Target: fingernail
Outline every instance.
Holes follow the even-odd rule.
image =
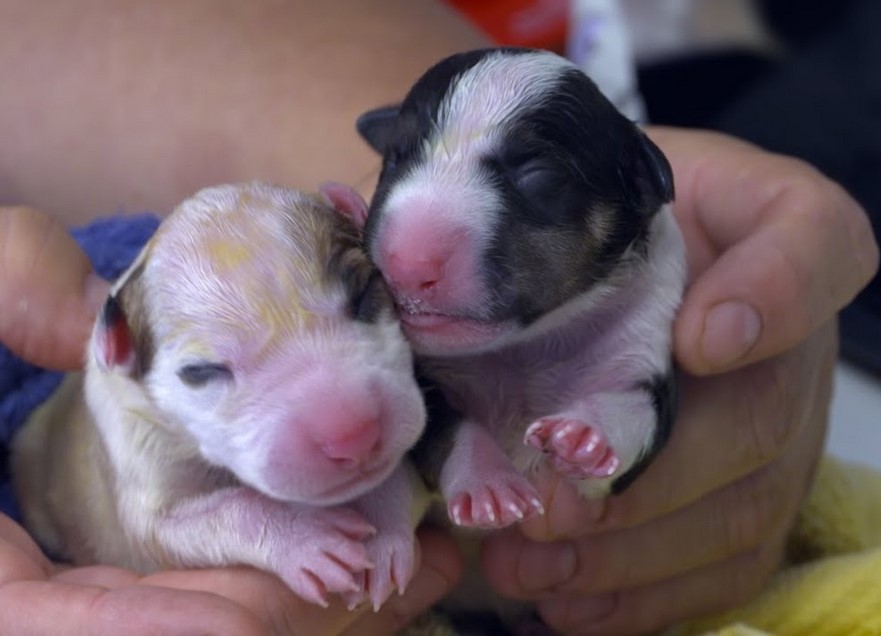
[[[749,305],[740,301],[726,301],[715,306],[709,313],[705,321],[701,344],[701,348],[704,361],[714,367],[721,367],[735,362],[747,354],[758,341],[762,326],[759,314]]]
[[[518,575],[521,588],[526,592],[532,593],[551,590],[569,581],[575,573],[577,566],[577,556],[575,548],[571,542],[565,541],[553,543],[525,543],[518,564]]]
[[[599,622],[609,617],[615,610],[617,603],[616,595],[613,592],[587,597],[556,597],[538,602],[542,616],[552,625],[577,625],[586,627],[590,623]]]

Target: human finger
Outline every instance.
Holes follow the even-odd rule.
[[[180,570],[165,570],[144,576],[124,569],[105,566],[91,566],[70,569],[59,573],[52,580],[86,586],[113,588],[134,587],[176,590],[182,593],[202,593],[232,602],[240,610],[257,619],[263,634],[278,636],[315,636],[340,634],[344,628],[356,619],[357,615],[349,612],[341,602],[335,601],[327,608],[317,606],[298,597],[278,578],[268,573],[249,567],[234,567]]]
[[[326,609],[298,597],[279,579],[271,574],[249,567],[227,567],[194,570],[167,570],[148,575],[141,580],[141,584],[185,591],[209,593],[228,600],[252,613],[264,627],[264,633],[276,636],[328,636],[341,633],[356,617],[337,599],[333,599]]]
[[[806,449],[794,449],[779,461],[709,494],[696,502],[642,525],[552,542],[535,542],[513,529],[484,541],[482,565],[490,584],[505,596],[527,600],[557,595],[594,595],[658,583],[729,559],[761,547],[770,538],[786,535],[795,517],[812,464],[803,460],[804,451],[813,456],[813,446],[805,445]]]
[[[764,151],[752,145],[715,133],[654,128],[651,134],[667,154],[673,167],[677,186],[676,214],[686,240],[692,283],[686,293],[675,326],[675,349],[678,360],[690,373],[705,374],[740,366],[777,354],[795,345],[849,302],[878,270],[878,248],[864,210],[839,186],[802,161]]]
[[[84,348],[97,310],[110,284],[94,275],[90,261],[62,224],[35,209],[23,207],[0,208],[0,305],[5,309],[0,315],[0,341],[12,351],[32,364],[55,369],[74,369],[82,366]]]
[[[461,572],[461,560],[454,545],[448,537],[437,530],[425,529],[419,531],[418,536],[422,560],[416,574],[403,595],[395,595],[377,612],[364,608],[351,612],[340,599],[334,598],[326,609],[304,601],[295,595],[275,576],[250,568],[225,568],[206,570],[179,570],[158,572],[141,580],[144,585],[157,585],[175,589],[208,591],[231,600],[254,613],[267,628],[269,633],[279,636],[326,636],[348,633],[364,636],[391,634],[438,601],[452,586]],[[99,577],[114,575],[100,572]]]
[[[24,636],[50,634],[108,636],[123,633],[138,636],[159,633],[174,635],[195,633],[201,629],[210,629],[212,633],[242,636],[263,634],[259,621],[243,609],[226,600],[210,594],[182,594],[178,591],[130,584],[137,581],[135,575],[116,576],[115,581],[120,587],[109,588],[98,585],[86,585],[47,578],[52,568],[45,556],[38,553],[34,559],[33,543],[14,522],[4,517],[1,528],[4,539],[0,544],[0,633]]]
[[[68,636],[117,636],[121,634],[144,636],[158,634],[189,636],[195,633],[205,633],[234,636],[263,636],[265,631],[258,618],[230,601],[214,594],[140,585],[134,585],[111,589],[43,580],[15,580],[0,587],[0,633],[22,636],[39,636],[62,633]]]
[[[778,539],[776,543],[767,545],[761,549],[743,554],[721,563],[655,584],[592,596],[558,596],[538,601],[537,608],[544,621],[550,626],[567,636],[598,634],[605,636],[626,636],[650,633],[688,618],[720,612],[744,603],[759,591],[778,567],[783,557],[783,541]]]
[[[54,567],[25,529],[6,515],[0,514],[0,547],[7,546],[16,550],[22,559],[26,559],[39,567],[43,572],[48,574]],[[0,574],[0,583],[9,579]],[[0,570],[6,561],[0,560]]]

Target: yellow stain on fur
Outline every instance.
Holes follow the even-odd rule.
[[[205,250],[210,256],[214,264],[218,269],[229,271],[237,269],[253,258],[253,251],[241,241],[232,241],[223,238],[211,241],[206,241]]]

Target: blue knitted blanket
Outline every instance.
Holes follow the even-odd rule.
[[[56,389],[62,379],[62,374],[35,367],[24,362],[13,355],[0,344],[0,468],[2,472],[0,484],[0,511],[15,518],[19,517],[9,481],[8,468],[8,445],[18,429],[25,421],[30,413]],[[120,216],[97,220],[85,226],[73,229],[71,233],[77,242],[88,255],[96,271],[106,279],[112,280],[119,276],[135,258],[142,247],[158,227],[159,217],[151,213],[131,216]]]

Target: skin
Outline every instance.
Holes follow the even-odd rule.
[[[146,210],[165,212],[204,185],[255,178],[312,191],[326,179],[371,188],[378,166],[374,153],[354,135],[354,121],[363,111],[397,100],[430,64],[453,52],[487,43],[442,3],[427,0],[339,0],[330,5],[302,0],[190,0],[170,6],[134,0],[85,0],[74,5],[60,0],[32,3],[20,0],[0,0],[0,69],[7,84],[17,88],[0,103],[0,202],[29,204],[70,223],[80,223],[99,215]]]
[[[427,0],[340,0],[329,10],[320,3],[218,0],[173,3],[166,13],[138,0],[48,0],[38,3],[0,0],[0,72],[16,90],[0,103],[0,200],[43,209],[5,209],[0,214],[0,307],[18,306],[26,298],[28,311],[0,312],[0,341],[33,362],[57,368],[78,368],[97,301],[105,289],[53,218],[68,224],[119,211],[167,210],[201,185],[258,177],[310,190],[327,178],[357,184],[369,196],[379,161],[354,134],[351,123],[359,112],[397,100],[429,64],[454,51],[486,43],[441,5]],[[630,491],[597,509],[575,501],[551,478],[540,485],[552,497],[547,517],[489,540],[483,557],[487,576],[500,592],[537,599],[546,619],[566,633],[640,633],[684,616],[711,612],[757,590],[779,558],[779,547],[822,448],[836,338],[830,321],[876,270],[878,256],[863,210],[834,184],[801,163],[769,155],[731,139],[699,132],[653,130],[652,134],[672,161],[677,183],[677,212],[685,225],[693,280],[676,327],[676,357],[687,372],[681,416],[668,449]],[[21,528],[4,519],[0,526],[0,633],[46,633],[36,619],[76,634],[118,633],[120,615],[133,623],[127,634],[192,633],[194,624],[217,626],[218,634],[333,633],[386,634],[440,598],[458,577],[460,562],[450,542],[438,534],[421,533],[422,567],[406,593],[377,615],[352,616],[336,607],[326,611],[297,602],[272,578],[248,569],[164,573],[145,578],[110,568],[61,570],[48,562]],[[724,319],[712,345],[701,345],[708,309],[734,297],[760,312],[759,340],[748,345],[742,318]],[[635,551],[660,539],[670,537],[664,550]],[[591,606],[608,617],[599,623],[585,620]],[[767,501],[788,502],[781,510],[768,510]],[[781,409],[793,417],[779,425]],[[711,534],[728,540],[715,546]]]
[[[183,571],[166,571],[143,577],[131,571],[101,566],[66,569],[49,562],[21,527],[0,516],[0,556],[3,566],[0,576],[0,628],[5,633],[28,635],[59,633],[72,635],[111,636],[122,632],[135,635],[164,634],[182,636],[197,633],[237,636],[388,635],[429,607],[457,575],[458,561],[445,536],[425,531],[418,535],[426,557],[404,596],[393,596],[380,612],[364,611],[349,612],[339,603],[325,610],[297,598],[276,578],[256,570],[241,568]],[[23,607],[40,608],[21,617]]]

